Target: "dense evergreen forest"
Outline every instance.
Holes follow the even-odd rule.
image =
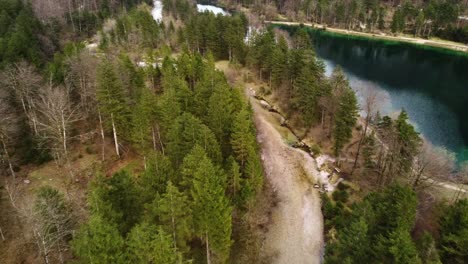
[[[274,96],[290,127],[302,131],[319,128],[333,155],[338,158],[351,156],[348,149],[354,135],[358,134],[358,151],[352,158],[355,166],[345,169],[354,179],[369,182],[375,191],[351,200],[356,191],[346,184],[340,184],[333,195],[323,195],[322,202],[327,243],[325,263],[463,263],[467,261],[468,204],[465,199],[450,203],[432,204],[423,210],[425,184],[447,170],[447,165],[424,152],[423,142],[403,110],[397,118],[377,115],[371,96],[360,107],[356,95],[339,66],[330,77],[326,77],[323,63],[316,58],[308,31],[301,27],[289,33],[272,28],[257,31],[246,40],[249,22],[243,13],[224,16],[196,12],[193,2],[181,0],[163,0],[164,15],[170,18],[158,23],[152,19],[150,1],[56,1],[52,7],[47,1],[0,0],[0,171],[6,180],[1,192],[0,233],[9,252],[0,254],[7,263],[242,263],[268,263],[260,258],[261,242],[253,230],[251,216],[267,191],[251,104],[245,99],[245,86],[233,84],[215,65],[218,60],[227,60],[234,69],[245,69],[254,74],[241,77],[257,80],[266,86],[259,96]],[[58,170],[38,178],[35,173],[50,166]],[[365,110],[364,125],[359,124],[359,110]],[[314,154],[325,150],[316,144],[310,147]],[[421,224],[420,214],[430,218],[431,224]],[[288,3],[278,3],[277,7],[282,11]],[[331,13],[323,14],[322,20],[331,19]],[[88,164],[81,172],[76,164]],[[60,179],[52,179],[56,172]]]
[[[467,1],[459,0],[404,1],[352,0],[348,1],[342,0],[320,0],[316,1],[306,0],[297,1],[293,0],[261,1],[244,0],[240,1],[221,0],[212,2],[219,2],[231,7],[239,4],[246,6],[263,15],[268,20],[278,19],[278,13],[290,21],[309,22],[318,23],[336,27],[367,32],[377,32],[404,33],[427,38],[433,36],[464,43],[468,43],[468,20],[467,11],[468,5]]]

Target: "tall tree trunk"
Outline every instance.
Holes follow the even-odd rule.
[[[7,240],[5,238],[2,230],[0,226],[0,235],[3,241]]]
[[[173,240],[174,248],[177,248],[177,242],[176,244],[177,239],[176,234],[176,230],[175,219],[173,209],[174,206],[172,196],[172,192],[170,197],[171,201],[171,218],[173,234]]]
[[[75,26],[72,14],[72,11],[71,0],[68,0],[68,8],[70,20],[72,24],[73,32],[76,32]]]
[[[207,260],[207,264],[211,264],[210,251],[209,247],[209,243],[208,234],[206,234],[206,239],[205,237],[206,243],[206,250]]]
[[[67,144],[66,145],[67,139],[66,128],[64,115],[63,114],[63,110],[61,114],[62,132],[62,141],[64,153],[65,156],[68,157]]]
[[[98,114],[99,120],[100,130],[102,142],[102,161],[106,160],[105,159],[105,136],[102,122],[102,118],[101,115],[100,110],[98,110]]]
[[[165,151],[163,143],[161,138],[161,134],[159,128],[159,126],[157,126],[157,129],[158,139],[161,146],[161,150],[163,155],[165,155]]]
[[[111,114],[111,118],[113,134],[115,147],[116,153],[119,158],[120,158],[119,148],[118,144],[118,140],[117,133],[114,120],[113,115],[114,114]]]
[[[152,130],[152,139],[153,145],[153,149],[155,152],[157,148],[156,145],[156,140],[155,133],[153,125],[151,128]]]
[[[5,141],[3,135],[1,138],[3,148],[6,158],[6,160],[8,164],[10,172],[14,180],[16,177],[11,161],[8,150],[7,150]]]
[[[365,127],[362,135],[360,140],[358,144],[357,152],[355,158],[353,166],[351,171],[350,174],[352,176],[354,172],[357,165],[357,163],[359,156],[361,147],[366,137],[368,127],[370,119],[369,115],[368,117],[367,115],[365,122]]]

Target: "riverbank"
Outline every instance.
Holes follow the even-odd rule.
[[[282,25],[291,26],[297,26],[302,25],[313,28],[318,29],[325,29],[325,31],[342,35],[347,36],[351,36],[370,39],[386,41],[398,42],[403,43],[407,43],[415,45],[447,50],[454,51],[463,55],[468,56],[468,45],[443,40],[427,39],[410,37],[402,36],[394,36],[383,33],[379,34],[361,32],[337,28],[329,27],[320,24],[310,23],[289,22],[277,21],[265,21],[266,24]]]

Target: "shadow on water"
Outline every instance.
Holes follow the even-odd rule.
[[[468,160],[468,54],[418,46],[413,44],[392,42],[341,35],[311,29],[310,31],[316,53],[325,63],[329,68],[339,64],[344,70],[350,80],[351,86],[364,82],[371,82],[388,94],[391,106],[387,113],[403,108],[407,110],[412,121],[423,136],[435,145],[443,146],[457,153],[459,160]],[[290,28],[285,28],[289,31],[296,29]]]

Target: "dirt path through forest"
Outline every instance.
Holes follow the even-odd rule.
[[[266,179],[270,182],[280,201],[278,205],[273,209],[271,224],[266,235],[266,241],[262,249],[263,255],[272,257],[272,263],[285,264],[320,263],[323,240],[323,219],[320,206],[320,199],[318,191],[312,187],[317,171],[315,161],[306,153],[288,146],[283,140],[280,134],[268,120],[267,115],[271,114],[260,107],[255,99],[251,99],[254,112],[254,116],[258,134],[257,138],[262,148],[262,158],[266,175]]]

